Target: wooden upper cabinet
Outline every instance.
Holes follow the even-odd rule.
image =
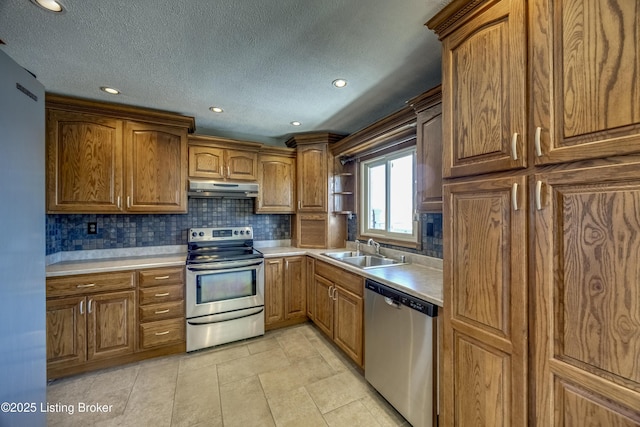
[[[122,207],[122,174],[123,168],[122,145],[122,121],[95,115],[56,110],[49,110],[47,114],[47,209],[51,212],[120,212]]]
[[[298,170],[297,184],[298,196],[298,212],[328,212],[328,147],[326,143],[315,143],[313,144],[302,144],[298,146],[297,158]]]
[[[638,285],[640,250],[640,219],[637,212],[640,201],[640,156],[631,156],[630,162],[619,164],[607,161],[592,161],[576,169],[559,170],[534,176],[534,180],[541,183],[541,206],[535,213],[535,286],[534,345],[537,370],[535,378],[537,426],[597,425],[616,426],[640,425],[640,289]]]
[[[259,193],[256,203],[256,213],[295,213],[296,207],[295,197],[296,195],[295,187],[296,183],[296,159],[290,156],[285,156],[265,154],[260,154],[258,160],[258,171]]]
[[[258,152],[259,144],[249,143],[199,135],[190,137],[191,144],[189,148],[189,177],[194,178],[240,181],[256,181],[258,177]],[[235,145],[248,146],[248,149],[231,149],[227,147]]]
[[[187,131],[193,128],[193,118],[160,111],[47,94],[46,100],[47,114],[47,212],[53,213],[183,213],[187,211],[186,185],[187,167]]]
[[[527,204],[526,179],[523,175],[510,178],[495,178],[444,185],[444,216],[446,233],[452,240],[444,255],[444,284],[442,388],[441,423],[448,426],[499,426],[510,427],[527,425],[528,336],[527,297]]]
[[[126,165],[126,205],[128,211],[152,212],[187,212],[186,184],[187,166],[187,134],[186,130],[132,122],[127,122],[125,129]]]
[[[526,28],[524,2],[520,0],[500,0],[492,4],[449,32],[441,33],[443,52],[443,176],[448,178],[527,167],[526,74]]]
[[[563,0],[561,8],[546,0],[531,1],[530,12],[531,17],[532,115],[532,134],[540,140],[540,157],[536,157],[536,164],[554,163],[640,152],[640,39],[637,35],[640,31],[640,2],[631,0],[592,1],[582,0]]]

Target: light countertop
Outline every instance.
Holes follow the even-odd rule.
[[[409,264],[390,267],[382,267],[364,270],[321,254],[344,251],[349,249],[304,249],[287,246],[257,247],[267,258],[302,255],[308,255],[356,274],[379,282],[411,295],[442,307],[443,303],[443,286],[441,261],[425,257],[416,257],[412,259],[408,255]],[[186,253],[173,253],[171,254],[158,254],[150,256],[132,256],[115,258],[66,261],[51,264],[46,267],[46,276],[51,277],[94,273],[175,266],[184,266],[186,261]]]

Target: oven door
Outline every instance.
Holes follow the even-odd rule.
[[[186,294],[186,317],[190,318],[210,315],[264,306],[264,259],[234,261],[197,265],[187,265]]]

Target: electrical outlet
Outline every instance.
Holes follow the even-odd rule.
[[[427,223],[426,226],[426,235],[429,237],[433,237],[434,235],[434,228],[433,223]]]
[[[87,234],[97,234],[97,223],[95,222],[88,222],[87,227]]]

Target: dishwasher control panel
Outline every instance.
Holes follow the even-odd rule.
[[[431,317],[437,317],[438,307],[433,304],[407,294],[377,282],[367,279],[365,282],[365,288],[371,291],[390,299],[394,302],[408,307]]]

